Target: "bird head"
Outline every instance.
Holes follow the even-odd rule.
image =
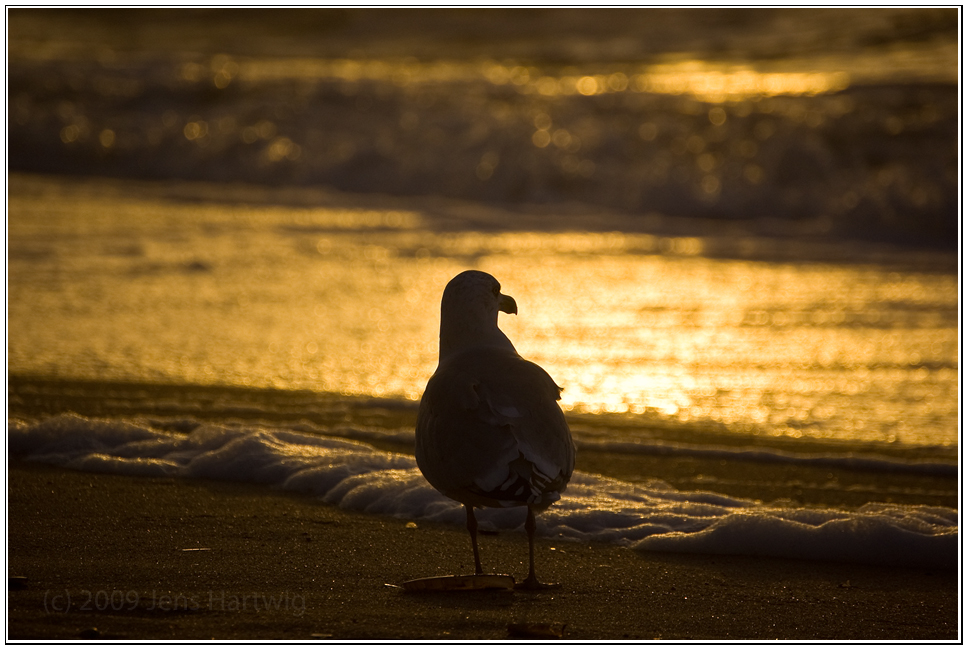
[[[441,302],[440,358],[444,358],[450,354],[474,347],[496,346],[514,348],[497,324],[498,312],[517,314],[516,302],[512,297],[501,293],[500,283],[491,275],[480,271],[468,270],[457,275],[446,285]]]

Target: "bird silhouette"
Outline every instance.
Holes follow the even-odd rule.
[[[498,327],[498,312],[517,314],[515,299],[501,293],[499,281],[487,273],[472,270],[460,273],[447,284],[441,302],[439,364],[421,399],[416,429],[416,462],[430,484],[447,497],[464,504],[473,549],[476,575],[483,574],[477,539],[476,507],[527,507],[525,526],[529,542],[529,573],[523,588],[547,587],[536,578],[534,545],[535,515],[559,499],[573,472],[575,449],[567,423],[557,402],[562,391],[544,369],[520,356],[506,335]]]

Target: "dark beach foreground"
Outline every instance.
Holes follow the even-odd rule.
[[[413,594],[391,586],[413,578],[471,571],[471,555],[466,532],[456,528],[346,512],[308,498],[250,485],[91,474],[14,461],[8,465],[8,639],[334,639],[508,639],[520,634],[563,631],[562,639],[849,639],[954,640],[960,638],[957,575],[947,572],[720,556],[645,554],[615,546],[540,540],[538,577],[562,583],[561,590],[542,592],[464,592]],[[513,573],[520,581],[526,572],[527,546],[523,533],[482,536],[484,570]]]

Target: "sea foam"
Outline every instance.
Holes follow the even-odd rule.
[[[330,504],[352,511],[463,525],[463,506],[439,494],[424,480],[411,456],[381,451],[361,441],[324,437],[264,426],[179,423],[178,431],[163,430],[147,422],[116,419],[94,419],[67,414],[34,422],[8,421],[8,449],[12,454],[32,460],[84,471],[150,476],[218,479],[257,483],[313,495]],[[958,551],[958,512],[950,508],[872,503],[852,510],[768,506],[758,501],[734,498],[710,492],[684,492],[660,481],[635,484],[577,471],[562,499],[539,518],[539,536],[555,538],[615,543],[644,551],[733,554],[932,568],[956,568]],[[480,510],[481,527],[496,529],[521,529],[524,521],[523,508]]]

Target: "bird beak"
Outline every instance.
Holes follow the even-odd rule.
[[[517,314],[517,308],[515,300],[511,297],[503,294],[501,294],[499,298],[499,311],[501,311],[510,314]]]

